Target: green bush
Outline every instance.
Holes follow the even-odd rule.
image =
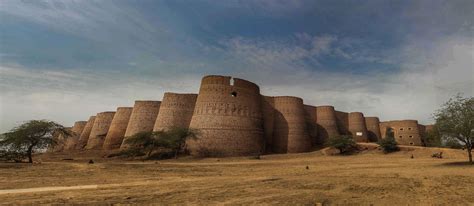
[[[377,144],[380,145],[384,152],[385,153],[389,153],[397,151],[399,151],[399,149],[398,145],[396,141],[393,137],[387,137],[385,138],[380,140]]]
[[[18,150],[11,150],[3,149],[5,150],[0,150],[0,161],[4,161],[9,162],[13,161],[18,163],[21,162],[28,157],[26,152],[25,152]]]
[[[329,146],[335,148],[339,150],[340,154],[347,154],[351,153],[356,150],[357,150],[357,145],[355,141],[353,140],[352,136],[347,135],[343,135],[341,136],[337,136],[329,138],[327,142],[327,146]]]

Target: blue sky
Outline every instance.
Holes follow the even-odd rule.
[[[260,85],[263,95],[289,95],[302,97],[308,105],[335,105],[337,110],[363,112],[368,116],[379,116],[382,120],[397,119],[417,119],[424,123],[432,122],[431,115],[448,97],[460,92],[472,97],[474,85],[474,1],[468,0],[391,1],[375,0],[368,1],[238,0],[233,1],[201,0],[186,1],[182,0],[157,1],[153,0],[47,1],[32,0],[28,1],[4,0],[0,2],[0,133],[27,119],[51,119],[67,125],[101,111],[114,110],[118,106],[131,106],[137,99],[160,99],[165,91],[178,92],[197,92],[200,79],[205,74],[229,75],[250,80]]]

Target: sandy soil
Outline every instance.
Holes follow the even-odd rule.
[[[263,156],[260,160],[247,157],[231,158],[208,158],[204,159],[182,158],[176,160],[156,161],[130,161],[100,158],[101,154],[48,154],[35,157],[42,163],[26,164],[0,163],[0,204],[43,204],[60,203],[113,204],[148,203],[182,205],[246,205],[250,204],[267,205],[313,205],[317,204],[372,205],[474,205],[474,166],[459,163],[466,160],[467,156],[464,151],[457,150],[413,147],[404,147],[402,151],[386,155],[377,150],[368,150],[356,155],[348,156],[340,156],[328,155],[333,152],[327,149],[304,154],[270,155]],[[443,151],[445,159],[431,159],[431,153]],[[94,159],[95,164],[87,164],[89,159]],[[70,157],[75,160],[61,160]],[[410,158],[413,153],[414,159]]]

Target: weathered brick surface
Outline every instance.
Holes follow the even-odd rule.
[[[76,149],[84,149],[84,148],[87,144],[92,128],[95,120],[96,116],[91,116],[87,122],[82,132],[76,145]]]
[[[165,93],[163,99],[161,103],[159,112],[156,120],[154,126],[153,131],[167,130],[168,129],[174,127],[188,128],[190,124],[193,115],[195,104],[196,104],[197,94],[185,94],[169,93]]]
[[[305,111],[302,98],[294,97],[282,96],[284,97],[274,97],[275,112],[275,119],[274,138],[273,151],[277,153],[291,153],[306,152],[311,149],[311,141],[306,125]]]
[[[188,147],[191,154],[202,155],[205,153],[212,156],[233,156],[261,154],[264,142],[263,129],[263,125],[260,90],[258,86],[251,82],[226,76],[206,76],[202,80],[193,115],[190,125],[191,128],[199,129],[201,134],[197,140],[188,140]],[[231,83],[231,78],[233,81],[233,86]]]
[[[305,115],[306,127],[308,131],[308,135],[310,136],[311,144],[312,146],[316,146],[321,140],[319,140],[318,134],[318,130],[316,112],[316,107],[314,106],[308,105],[304,105],[305,113]]]
[[[353,138],[356,142],[368,142],[368,134],[364,116],[361,112],[352,112],[348,114],[349,124],[349,131]]]
[[[153,131],[153,128],[160,109],[161,101],[135,101],[135,102],[127,127],[125,134],[124,141],[129,137],[139,132],[149,131]],[[121,148],[126,148],[126,144],[122,143]]]
[[[336,136],[340,134],[338,130],[337,123],[337,121],[334,108],[333,106],[318,106],[316,107],[317,115],[316,114],[317,118],[318,129],[319,139],[321,139],[322,143],[325,141],[330,137]]]
[[[71,136],[66,140],[66,144],[65,145],[64,150],[74,150],[77,143],[81,134],[87,123],[87,121],[79,121],[75,122],[71,130],[72,132]]]
[[[376,142],[381,139],[380,128],[379,126],[380,122],[378,117],[365,117],[365,121],[368,133],[368,137],[370,142]]]
[[[88,149],[102,149],[103,144],[105,140],[105,138],[109,129],[113,118],[115,114],[115,112],[109,111],[105,112],[102,112],[97,114],[89,137],[88,142],[85,148]]]
[[[118,107],[116,112],[113,118],[109,129],[105,138],[105,140],[102,147],[104,150],[111,150],[120,148],[121,145],[124,137],[133,108],[134,107]]]

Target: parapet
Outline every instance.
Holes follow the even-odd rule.
[[[349,113],[349,131],[352,135],[355,141],[358,142],[368,142],[367,128],[365,124],[365,119],[362,113],[360,112],[353,112]]]
[[[86,146],[92,129],[96,116],[91,116],[87,122],[82,132],[76,145],[76,149],[82,149]]]
[[[88,142],[86,146],[86,149],[102,149],[103,144],[106,136],[111,124],[113,118],[115,114],[116,113],[112,111],[108,111],[106,112],[102,112],[97,114],[89,137]]]
[[[133,108],[134,107],[118,107],[116,112],[113,118],[108,131],[102,148],[105,150],[111,150],[120,148],[121,145],[124,137]]]
[[[157,118],[154,125],[153,131],[167,130],[173,127],[188,128],[194,111],[195,103],[196,105],[197,94],[188,94],[168,93],[167,91],[164,95]]]
[[[151,101],[137,100],[134,105],[127,127],[124,139],[124,141],[129,137],[139,132],[149,132],[153,131],[153,128],[160,109],[161,101]],[[121,148],[126,148],[125,144],[122,143]]]

